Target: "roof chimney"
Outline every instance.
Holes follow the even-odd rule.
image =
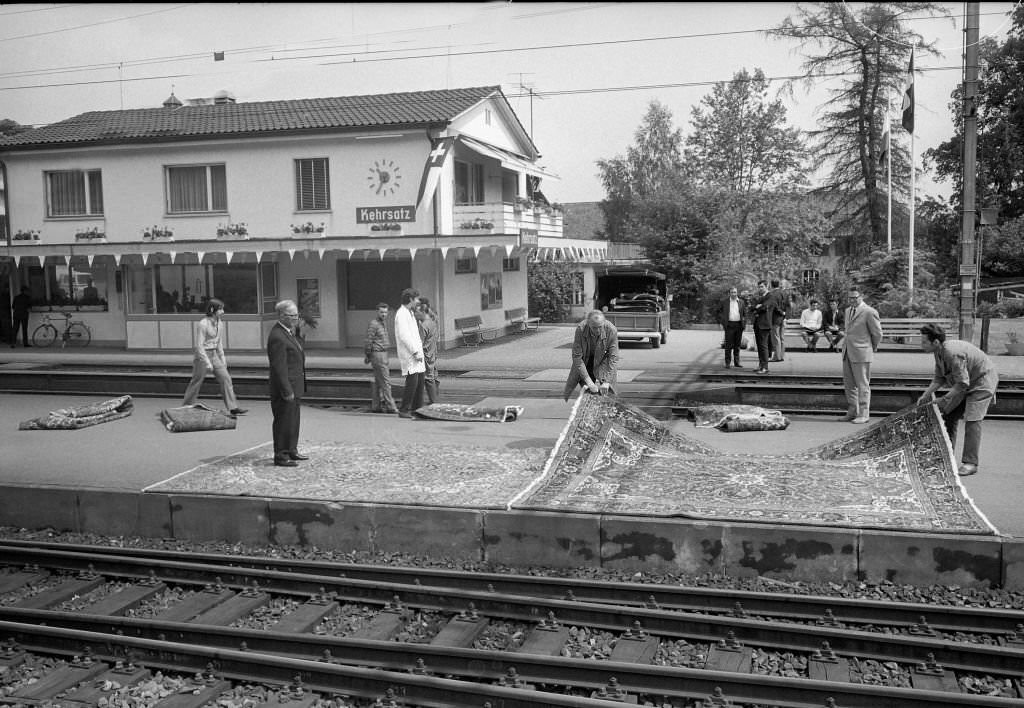
[[[235,96],[227,90],[220,90],[215,93],[213,99],[213,103],[217,105],[230,104],[234,104],[236,101]]]

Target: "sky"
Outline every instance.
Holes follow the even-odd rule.
[[[221,89],[232,92],[238,102],[248,102],[499,85],[542,154],[539,162],[561,179],[542,184],[545,195],[557,202],[597,201],[605,197],[595,161],[624,155],[651,101],[657,100],[671,110],[675,125],[688,135],[692,110],[717,82],[728,81],[737,71],[761,69],[779,90],[784,78],[799,75],[803,59],[797,42],[768,38],[761,32],[796,14],[794,3],[495,3],[35,4],[0,4],[0,117],[31,125],[50,124],[87,111],[158,107],[173,92],[181,99],[209,97]],[[948,99],[962,77],[963,3],[947,3],[951,18],[911,20],[913,28],[938,44],[942,57],[917,57],[915,154],[939,145],[954,134]],[[805,130],[817,128],[818,108],[836,85],[831,79],[783,96],[789,124]],[[1005,39],[1014,2],[981,3],[980,35]],[[953,185],[934,181],[926,174],[919,179],[918,194],[949,198]]]

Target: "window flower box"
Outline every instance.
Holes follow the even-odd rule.
[[[325,225],[322,221],[319,225],[315,225],[311,222],[307,222],[304,224],[292,224],[291,227],[293,234],[298,235],[322,235],[325,231]]]
[[[372,224],[369,229],[374,232],[389,232],[391,231],[400,232],[403,226],[399,223],[382,223],[378,224]]]
[[[463,222],[459,224],[459,229],[466,230],[492,230],[494,227],[494,223],[477,218],[472,221]]]
[[[12,237],[12,241],[16,241],[22,243],[38,243],[41,239],[40,232],[37,230],[29,230],[25,231],[19,230]]]
[[[80,231],[75,233],[75,241],[94,242],[106,242],[106,236],[105,232],[98,229],[98,227],[94,227],[91,229]]]
[[[245,222],[236,224],[219,225],[216,232],[217,238],[225,240],[240,239],[247,239],[249,236]]]
[[[142,236],[144,241],[151,242],[162,242],[173,241],[174,237],[173,231],[169,228],[154,226],[144,229]]]

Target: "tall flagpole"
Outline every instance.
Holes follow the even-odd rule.
[[[912,46],[911,51],[907,89],[904,96],[902,122],[903,126],[910,134],[910,177],[909,196],[910,200],[909,209],[908,267],[908,301],[913,304],[914,290],[914,259],[915,211],[915,177],[916,179],[914,128],[915,115],[914,66],[914,50]]]
[[[891,112],[891,96],[887,96],[887,105],[885,121],[885,130],[887,165],[887,250],[891,252],[892,248],[892,161],[890,116]]]

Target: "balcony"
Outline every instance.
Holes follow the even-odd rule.
[[[563,214],[559,211],[537,207],[522,207],[506,203],[483,203],[485,204],[457,205],[453,207],[453,233],[457,235],[467,235],[487,233],[518,235],[523,231],[534,232],[537,236],[559,238],[563,237]]]

